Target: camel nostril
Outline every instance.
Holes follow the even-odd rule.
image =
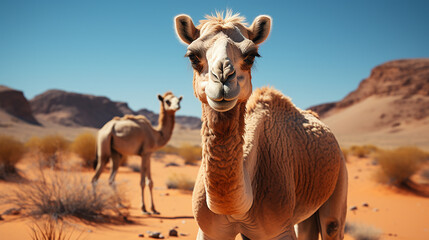
[[[229,60],[224,60],[226,61],[220,61],[215,64],[215,67],[212,68],[211,71],[210,70],[212,77],[213,75],[215,81],[220,81],[221,83],[225,83],[230,77],[234,75],[235,71],[234,67],[233,66]]]

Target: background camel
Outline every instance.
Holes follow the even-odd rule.
[[[175,112],[180,109],[180,103],[182,97],[177,98],[171,92],[167,92],[163,96],[157,95],[161,103],[158,126],[154,128],[146,117],[142,116],[137,116],[127,115],[121,118],[117,117],[106,123],[98,132],[97,145],[97,156],[98,162],[95,175],[92,180],[93,184],[97,181],[104,167],[110,158],[112,159],[111,173],[109,179],[109,184],[113,185],[120,162],[122,156],[133,155],[137,155],[141,157],[141,186],[142,208],[143,213],[148,214],[145,206],[144,197],[145,179],[150,191],[151,205],[152,213],[159,214],[155,208],[153,198],[153,183],[150,168],[150,157],[153,152],[165,145],[170,139],[173,131],[175,120]]]
[[[347,172],[341,150],[333,134],[315,115],[310,112],[301,110],[294,106],[289,99],[279,92],[270,88],[258,89],[252,93],[251,70],[255,57],[259,57],[258,46],[268,37],[271,27],[271,18],[267,16],[258,16],[249,28],[244,22],[244,17],[227,12],[225,19],[219,12],[216,16],[208,16],[196,27],[188,15],[179,15],[175,17],[176,34],[188,46],[186,55],[194,68],[193,86],[195,94],[202,104],[202,146],[203,150],[202,163],[193,193],[193,212],[199,226],[198,239],[234,239],[239,232],[246,239],[296,239],[294,225],[298,223],[298,239],[317,239],[320,231],[323,239],[343,239],[346,211],[347,183]]]

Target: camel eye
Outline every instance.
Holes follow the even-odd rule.
[[[201,71],[203,67],[202,66],[201,61],[198,55],[194,53],[190,52],[189,52],[184,56],[187,57],[188,57],[191,63],[193,68],[199,72]]]
[[[169,107],[171,104],[170,100],[166,100],[166,103]]]
[[[256,57],[260,57],[260,55],[256,52],[252,52],[254,53],[249,53],[244,56],[243,60],[243,64],[242,68],[245,70],[249,70],[252,66],[254,63]]]

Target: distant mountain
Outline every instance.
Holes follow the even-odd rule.
[[[369,143],[388,146],[401,145],[413,145],[428,148],[429,122],[429,59],[410,59],[392,61],[379,65],[372,70],[370,76],[362,81],[356,89],[340,101],[315,106],[308,108],[318,113],[321,118],[334,132],[342,143]]]
[[[98,128],[102,127],[106,122],[110,120],[115,116],[122,116],[126,114],[133,114],[133,112],[125,102],[116,102],[112,101],[106,97],[95,96],[91,95],[68,92],[60,90],[49,90],[33,98],[30,103],[33,112],[38,118],[66,126],[82,126]]]
[[[0,85],[0,110],[2,110],[8,114],[21,120],[28,123],[33,124],[39,125],[39,122],[35,118],[31,110],[30,105],[26,98],[24,96],[22,92],[2,85]]]
[[[200,129],[201,127],[201,119],[196,117],[188,116],[176,115],[175,119],[175,123],[178,124],[182,127],[190,129]],[[157,114],[149,110],[145,109],[139,109],[135,114],[139,115],[143,115],[147,117],[155,127],[158,123],[159,114]]]
[[[123,116],[127,114],[132,114],[136,115],[140,114],[146,116],[154,126],[158,124],[158,114],[146,109],[142,109],[136,112],[129,108],[128,104],[123,102],[115,102],[106,97],[62,91],[63,90],[49,90],[33,98],[30,102],[31,108],[36,117],[46,121],[56,123],[65,126],[80,126],[100,128],[108,121],[117,116]],[[199,118],[182,116],[176,116],[176,122],[185,128],[196,129],[201,127],[201,122]]]

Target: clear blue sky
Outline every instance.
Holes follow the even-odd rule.
[[[237,1],[152,1],[136,0],[132,1],[104,0],[42,1],[0,0],[0,83],[22,91],[28,99],[49,89],[57,89],[108,97],[113,100],[127,102],[134,111],[145,107],[158,113],[159,105],[156,95],[171,89],[176,95],[183,95],[182,108],[178,114],[200,116],[201,112],[200,102],[193,96],[192,83],[192,70],[187,59],[183,57],[187,48],[179,42],[173,29],[173,19],[176,14],[186,13],[196,21],[211,13],[229,8],[244,15],[250,23],[257,15],[266,14],[273,16],[273,25],[270,37],[260,48],[261,57],[257,61],[253,73],[253,86],[258,87],[268,85],[273,86],[292,98],[296,105],[303,108],[322,103],[339,100],[356,88],[361,80],[367,77],[374,66],[393,59],[429,57],[429,1],[396,0],[322,1],[255,1],[251,0]]]

